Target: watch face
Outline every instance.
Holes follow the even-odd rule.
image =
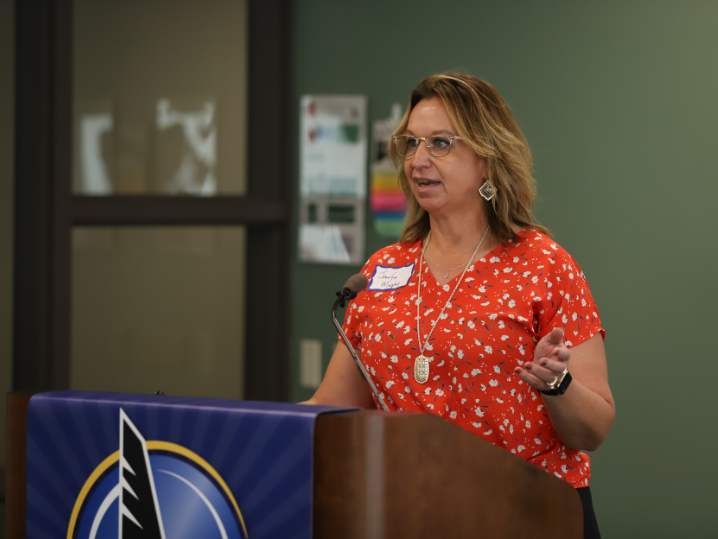
[[[559,395],[563,395],[566,391],[569,386],[572,380],[571,373],[567,372],[558,388],[558,393]]]

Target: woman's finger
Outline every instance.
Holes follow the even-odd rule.
[[[552,358],[557,358],[563,362],[567,362],[570,358],[571,353],[569,349],[563,346],[561,346],[554,349],[551,354]]]
[[[543,358],[537,363],[541,366],[555,373],[563,373],[567,368],[569,364],[565,361],[561,361],[549,358]]]
[[[552,389],[544,381],[538,378],[521,367],[517,367],[514,372],[518,376],[524,381],[537,390],[546,391]]]
[[[564,332],[564,328],[555,328],[547,335],[549,344],[559,345],[563,343]]]
[[[560,378],[560,373],[564,370],[558,371],[553,371],[548,368],[537,365],[533,363],[525,363],[525,369],[548,386],[554,383]]]

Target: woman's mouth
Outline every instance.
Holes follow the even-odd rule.
[[[423,187],[431,185],[438,184],[439,182],[435,180],[433,180],[421,178],[422,179],[417,179],[413,180],[420,186]]]

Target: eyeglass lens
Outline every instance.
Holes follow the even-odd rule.
[[[425,140],[426,145],[429,152],[432,156],[439,157],[447,155],[451,148],[451,139],[445,135],[434,135],[423,139],[405,135],[396,137],[396,144],[398,152],[401,156],[409,157],[415,154],[419,145],[421,140]]]

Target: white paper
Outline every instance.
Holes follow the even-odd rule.
[[[299,258],[302,262],[313,262],[337,264],[362,264],[364,257],[364,220],[367,174],[367,138],[366,117],[367,101],[365,96],[323,95],[310,95],[301,97],[300,146],[300,213]]]
[[[368,289],[375,291],[392,290],[400,288],[407,285],[413,274],[414,263],[406,266],[392,267],[377,265],[368,285]]]
[[[301,191],[302,196],[354,196],[360,198],[365,198],[367,141],[366,130],[366,96],[313,96],[302,96],[301,103],[301,169],[300,173]]]

